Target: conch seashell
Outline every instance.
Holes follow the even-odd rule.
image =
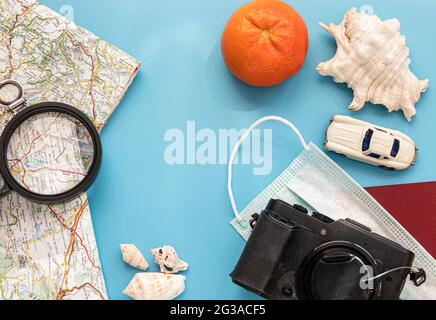
[[[177,275],[157,273],[140,273],[135,275],[128,287],[122,293],[136,300],[172,300],[176,298],[185,291],[185,277],[181,275]]]
[[[160,266],[161,272],[165,273],[174,274],[183,271],[187,270],[189,267],[188,263],[181,260],[178,256],[176,250],[172,247],[167,245],[160,248],[152,249],[151,252],[154,258],[156,263]]]
[[[318,65],[317,70],[322,76],[332,76],[337,83],[347,83],[354,91],[354,99],[348,109],[359,110],[363,108],[366,102],[384,105],[390,112],[402,110],[406,118],[410,121],[416,113],[415,104],[419,101],[421,94],[426,91],[429,85],[429,80],[420,81],[409,69],[411,61],[409,57],[409,49],[406,45],[406,38],[400,34],[400,22],[396,19],[382,21],[376,16],[371,16],[359,12],[354,8],[347,12],[343,21],[340,25],[329,24],[328,26],[321,23],[319,25],[336,38],[338,50],[334,58]]]
[[[123,259],[127,264],[131,265],[131,266],[144,271],[148,269],[149,265],[145,258],[136,246],[132,244],[121,244],[120,247]]]

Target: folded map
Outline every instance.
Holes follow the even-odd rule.
[[[0,0],[0,80],[15,79],[23,85],[29,105],[46,101],[56,101],[66,103],[78,108],[89,116],[100,131],[119,103],[141,65],[137,60],[46,7],[30,0]],[[86,194],[66,204],[49,206],[32,203],[13,193],[0,201],[0,299],[108,299]],[[0,108],[0,131],[11,116],[7,108]]]

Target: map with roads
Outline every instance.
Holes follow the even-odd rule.
[[[29,0],[0,0],[0,80],[11,79],[20,82],[23,86],[28,105],[48,101],[62,102],[76,107],[89,116],[97,128],[101,130],[119,103],[135,76],[140,66],[140,62],[108,43],[44,6]],[[14,192],[0,201],[0,299],[107,299],[107,295],[86,194],[66,204],[48,206],[33,203],[22,198]],[[0,105],[0,131],[12,116],[8,108]],[[27,169],[49,156],[41,150],[34,158],[25,158]],[[21,165],[16,165],[17,175],[23,174]],[[75,156],[74,149],[65,151],[71,158]],[[22,135],[30,133],[23,127]],[[32,183],[26,176],[25,183]]]

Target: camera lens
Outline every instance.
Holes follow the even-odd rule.
[[[369,254],[363,249],[353,244],[344,242],[333,242],[323,245],[316,249],[306,258],[297,274],[297,293],[300,299],[305,300],[369,300],[373,298],[377,283],[368,283],[362,280],[372,276],[375,269],[375,262]]]

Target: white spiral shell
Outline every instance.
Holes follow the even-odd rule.
[[[318,65],[317,70],[322,76],[332,76],[337,83],[347,83],[354,92],[354,99],[348,109],[359,110],[363,108],[366,102],[384,105],[390,112],[402,110],[406,118],[410,121],[416,114],[415,104],[420,100],[421,94],[426,91],[429,85],[429,80],[420,81],[409,69],[411,61],[409,57],[409,49],[406,45],[406,39],[400,32],[400,22],[396,19],[383,21],[376,16],[372,16],[359,12],[354,7],[346,13],[344,20],[340,25],[331,24],[327,26],[321,23],[321,27],[335,37],[338,49],[334,58]]]
[[[144,271],[148,269],[149,265],[145,258],[141,253],[140,251],[135,245],[131,244],[121,244],[120,247],[122,255],[123,260],[128,264],[136,268]]]
[[[181,275],[177,275],[157,273],[137,273],[123,293],[135,300],[172,300],[176,298],[185,291],[185,277]]]
[[[152,249],[151,252],[153,256],[156,263],[160,266],[161,272],[165,273],[174,274],[183,271],[187,270],[189,267],[188,263],[185,262],[180,259],[175,249],[171,246],[166,245],[160,248]]]

